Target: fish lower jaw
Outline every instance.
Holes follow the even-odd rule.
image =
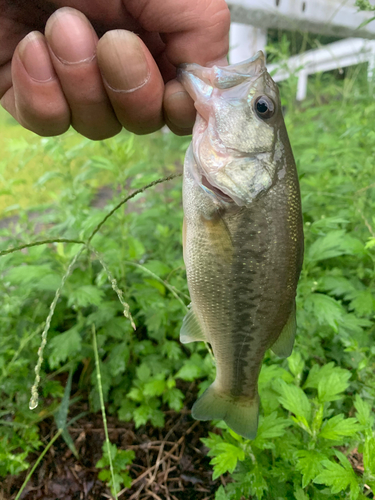
[[[222,201],[226,202],[227,203],[235,203],[233,199],[228,195],[215,186],[210,183],[207,178],[204,174],[201,174],[201,184],[204,190],[208,189],[210,191],[218,198]]]

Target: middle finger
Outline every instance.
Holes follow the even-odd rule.
[[[121,129],[121,125],[117,119],[105,90],[97,63],[96,55],[96,47],[98,40],[96,33],[87,19],[81,12],[71,8],[62,8],[55,12],[49,19],[46,26],[45,34],[51,55],[52,62],[71,110],[72,125],[79,133],[91,139],[97,140],[110,137],[118,133]]]

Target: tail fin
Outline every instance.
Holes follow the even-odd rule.
[[[259,399],[258,395],[255,399],[250,400],[246,400],[230,397],[220,393],[215,387],[213,383],[194,404],[192,410],[192,417],[198,420],[204,420],[221,419],[225,421],[230,428],[238,434],[248,439],[255,439],[258,425]]]

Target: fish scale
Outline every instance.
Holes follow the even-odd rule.
[[[259,52],[254,58],[241,64],[225,67],[204,68],[194,64],[186,65],[179,71],[179,78],[195,101],[198,109],[205,109],[205,117],[199,116],[193,132],[193,140],[187,151],[184,168],[183,195],[184,217],[184,257],[191,300],[191,308],[183,323],[181,334],[181,342],[204,340],[210,343],[216,360],[216,379],[193,406],[192,417],[203,420],[222,419],[236,432],[251,439],[256,435],[259,407],[258,378],[265,352],[270,347],[280,356],[289,356],[293,346],[295,330],[295,298],[297,282],[302,264],[303,244],[301,208],[297,173],[282,115],[277,87],[266,72],[263,55]],[[262,101],[261,110],[268,109],[274,113],[264,119],[257,111],[256,102]]]

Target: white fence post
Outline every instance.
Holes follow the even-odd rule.
[[[253,56],[259,50],[265,51],[265,47],[267,43],[267,30],[248,25],[232,22],[230,32],[230,45],[229,60],[230,64],[234,64],[238,62],[241,62]]]
[[[371,42],[371,48],[369,57],[368,61],[367,76],[369,82],[372,86],[374,83],[375,61],[375,46],[374,42]]]
[[[298,74],[297,94],[296,98],[298,101],[302,101],[302,100],[306,99],[308,74],[304,71],[300,71]]]

